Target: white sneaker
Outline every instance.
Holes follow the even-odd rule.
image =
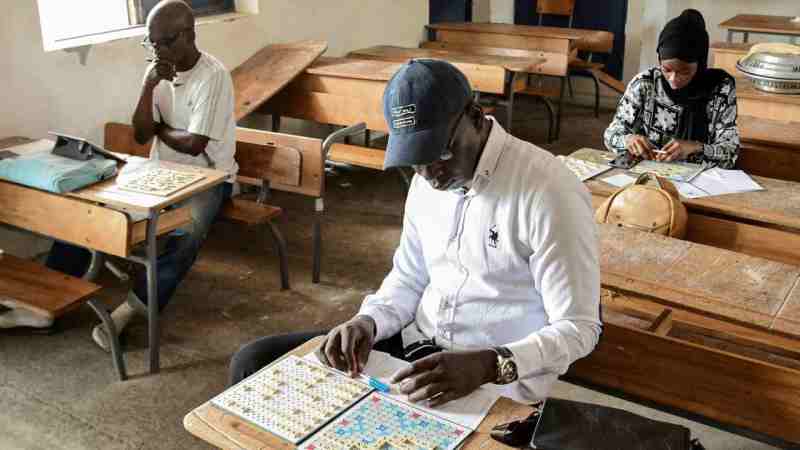
[[[114,323],[117,337],[120,334],[132,319],[136,313],[136,311],[128,302],[124,302],[111,313],[111,318]],[[99,347],[107,352],[111,352],[111,339],[107,332],[106,327],[102,324],[95,326],[92,332],[92,338]]]
[[[41,328],[47,328],[53,325],[53,320],[52,318],[36,314],[28,310],[20,308],[16,308],[2,313],[0,313],[0,329],[7,329],[20,327]]]

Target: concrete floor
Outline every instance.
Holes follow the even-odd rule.
[[[312,329],[326,329],[349,318],[356,311],[364,295],[375,290],[390,267],[392,253],[400,235],[401,211],[405,188],[397,173],[353,172],[329,178],[324,225],[325,247],[322,284],[310,284],[312,202],[305,198],[277,193],[273,202],[287,209],[282,226],[289,242],[292,290],[279,292],[277,261],[270,239],[264,229],[249,229],[229,223],[216,223],[198,261],[163,316],[162,374],[146,375],[146,331],[144,319],[137,320],[124,335],[131,381],[117,382],[108,355],[94,345],[89,334],[96,321],[88,307],[66,316],[59,324],[63,331],[50,337],[11,333],[0,334],[0,449],[164,449],[207,448],[206,444],[188,434],[182,427],[182,416],[225,388],[228,359],[240,345],[262,335]],[[621,407],[651,417],[685,424],[709,449],[744,450],[777,448],[705,425],[567,383],[558,384],[555,395]],[[584,146],[600,147],[602,131],[611,118],[608,110],[596,120],[588,108],[568,107],[559,143],[544,146],[557,153],[567,153]],[[518,104],[515,134],[538,144],[545,141],[544,107],[522,99]],[[105,273],[103,297],[111,308],[122,299],[126,287]]]

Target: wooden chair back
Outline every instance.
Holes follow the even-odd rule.
[[[568,16],[570,19],[569,29],[572,27],[572,19],[576,0],[537,0],[537,4],[536,9],[539,16],[539,24],[541,25],[543,15],[551,15]]]

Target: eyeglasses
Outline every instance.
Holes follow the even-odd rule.
[[[145,36],[141,43],[144,48],[150,51],[154,51],[158,47],[171,47],[184,32],[192,30],[192,28],[188,27],[178,31],[178,32],[173,35],[156,41],[151,41],[149,36]]]

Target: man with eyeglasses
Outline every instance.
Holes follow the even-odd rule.
[[[193,11],[187,4],[180,0],[164,0],[157,4],[147,17],[147,37],[142,43],[150,51],[153,58],[144,78],[139,99],[133,118],[136,139],[141,145],[153,140],[150,158],[218,169],[230,174],[229,182],[190,198],[186,203],[191,212],[191,223],[169,234],[159,245],[163,248],[158,257],[158,300],[160,308],[164,308],[193,264],[210,227],[225,200],[231,195],[232,183],[238,170],[235,160],[235,129],[233,84],[229,73],[217,59],[196,48]],[[55,243],[48,258],[47,266],[78,277],[85,273],[91,260],[88,250],[62,243]],[[144,310],[148,300],[145,273],[136,274],[128,299],[112,313],[117,333],[121,332],[134,316],[137,309]],[[103,326],[99,325],[93,329],[92,339],[107,352],[110,348],[110,341]]]
[[[316,354],[323,363],[355,375],[362,372],[373,348],[413,362],[392,377],[409,399],[436,406],[471,393],[484,384],[504,395],[526,403],[545,399],[554,381],[575,361],[591,352],[600,335],[598,238],[588,191],[570,171],[547,151],[511,136],[474,102],[468,81],[458,69],[444,61],[421,59],[404,64],[389,82],[384,94],[384,112],[390,131],[384,167],[412,167],[416,173],[407,197],[401,241],[394,256],[393,268],[375,294],[367,296],[357,316],[330,331]],[[302,333],[262,338],[240,349],[231,362],[231,383],[236,383],[296,346],[321,333]]]

